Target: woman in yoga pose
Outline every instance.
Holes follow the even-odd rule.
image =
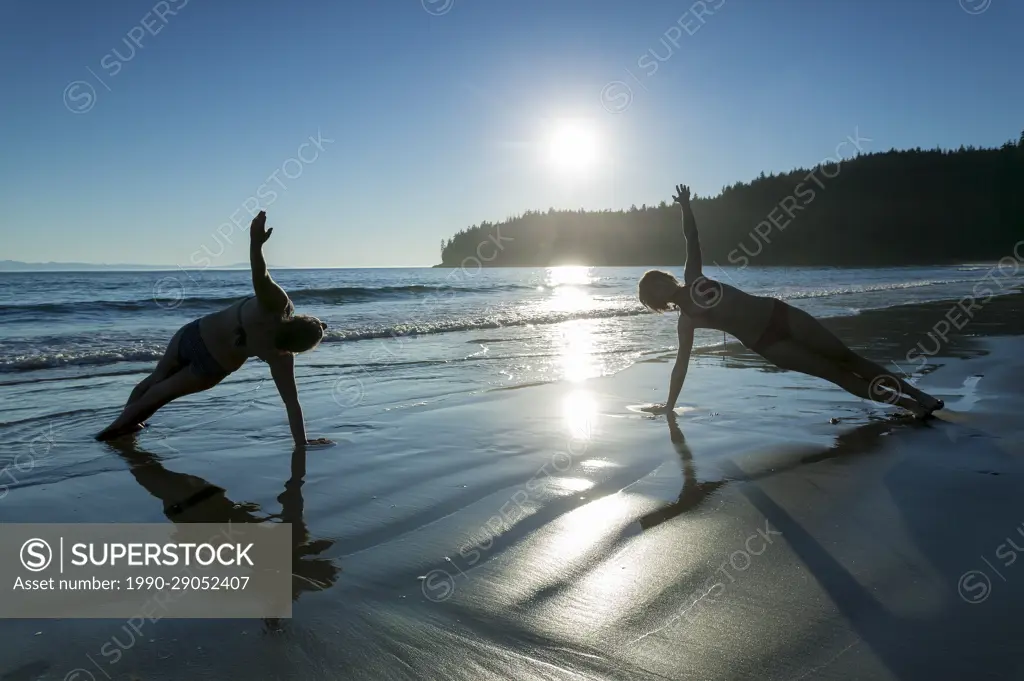
[[[687,372],[695,328],[716,329],[733,335],[746,347],[781,368],[800,372],[825,379],[859,397],[902,407],[923,418],[944,407],[943,402],[925,393],[854,352],[812,316],[777,299],[750,295],[734,287],[705,277],[702,272],[701,252],[687,185],[679,185],[674,200],[681,206],[687,254],[682,284],[670,273],[654,270],[646,272],[639,282],[639,299],[647,307],[658,312],[677,309],[681,312],[678,324],[679,350],[671,375],[668,402],[647,409],[656,413],[671,411],[681,390]]]
[[[294,314],[294,306],[286,293],[270,276],[262,251],[274,228],[266,229],[266,214],[261,211],[253,220],[250,227],[250,256],[255,296],[250,296],[222,310],[191,322],[176,332],[154,371],[134,388],[122,413],[110,426],[96,436],[97,440],[108,440],[138,431],[159,408],[182,396],[212,388],[254,356],[266,362],[285,406],[292,436],[297,446],[329,443],[324,439],[307,441],[294,376],[294,354],[314,349],[323,338],[327,325],[314,317]]]

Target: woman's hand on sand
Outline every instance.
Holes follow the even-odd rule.
[[[689,207],[691,192],[688,186],[680,184],[676,186],[676,193],[674,197],[674,202],[679,204],[684,208]]]
[[[654,414],[667,414],[673,412],[673,408],[668,406],[667,404],[653,404],[641,408],[641,412],[642,411]]]
[[[266,229],[266,216],[265,211],[260,211],[256,217],[252,221],[250,227],[250,238],[252,243],[261,245],[269,239],[274,228]]]

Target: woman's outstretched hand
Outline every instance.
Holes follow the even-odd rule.
[[[674,197],[674,202],[679,204],[684,208],[689,207],[691,192],[688,186],[680,184],[676,186],[676,193]]]
[[[252,221],[250,227],[250,237],[251,243],[261,245],[269,239],[274,228],[266,229],[266,215],[265,211],[260,211],[256,217]]]

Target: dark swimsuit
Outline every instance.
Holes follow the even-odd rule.
[[[197,376],[220,381],[231,373],[222,367],[212,355],[201,337],[200,328],[200,320],[195,320],[184,327],[179,341],[178,354],[179,363],[189,367],[190,371]],[[241,316],[242,308],[247,301],[256,296],[249,296],[238,305],[237,314],[238,324],[236,328],[235,346],[244,347],[246,343],[246,335]]]
[[[201,337],[200,328],[200,320],[195,320],[184,327],[179,341],[178,352],[178,360],[181,365],[188,366],[191,372],[199,377],[213,379],[218,381],[227,376],[230,372],[224,369],[212,355]]]
[[[749,344],[743,343],[748,349],[763,356],[765,351],[776,343],[792,338],[788,315],[788,305],[780,299],[773,299],[773,306],[769,321],[765,329],[755,342]],[[706,294],[707,288],[703,291],[695,289],[704,299],[703,303],[697,303],[701,310],[695,317],[708,319],[709,312],[717,303],[724,294],[724,290],[719,283],[712,280],[706,280],[706,282],[718,285],[717,290]]]
[[[763,356],[765,350],[777,343],[792,338],[792,334],[789,323],[788,314],[789,305],[778,299],[773,299],[773,309],[767,326],[759,338],[752,344],[748,348],[752,351]]]

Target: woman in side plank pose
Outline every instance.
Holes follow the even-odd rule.
[[[314,317],[294,314],[294,306],[287,293],[270,277],[261,247],[270,237],[273,229],[266,229],[266,213],[261,211],[252,221],[250,229],[250,256],[254,294],[218,312],[207,315],[188,324],[176,332],[154,371],[134,388],[122,413],[112,424],[95,437],[99,440],[108,440],[141,430],[144,421],[169,402],[183,396],[212,388],[254,356],[266,361],[285,407],[295,446],[330,443],[326,439],[307,440],[294,377],[294,354],[315,349],[324,336],[326,324]]]
[[[677,308],[680,312],[678,324],[679,350],[672,372],[667,402],[647,409],[656,413],[671,411],[681,390],[687,372],[695,328],[716,329],[733,335],[746,347],[781,368],[816,376],[834,383],[854,395],[874,401],[897,405],[912,412],[919,417],[927,417],[944,406],[942,401],[931,396],[854,352],[812,316],[778,299],[750,295],[734,287],[705,277],[702,272],[701,253],[696,226],[690,204],[690,189],[679,184],[674,199],[681,206],[687,254],[682,284],[671,273],[655,270],[647,271],[639,282],[639,299],[647,307],[660,313]]]

